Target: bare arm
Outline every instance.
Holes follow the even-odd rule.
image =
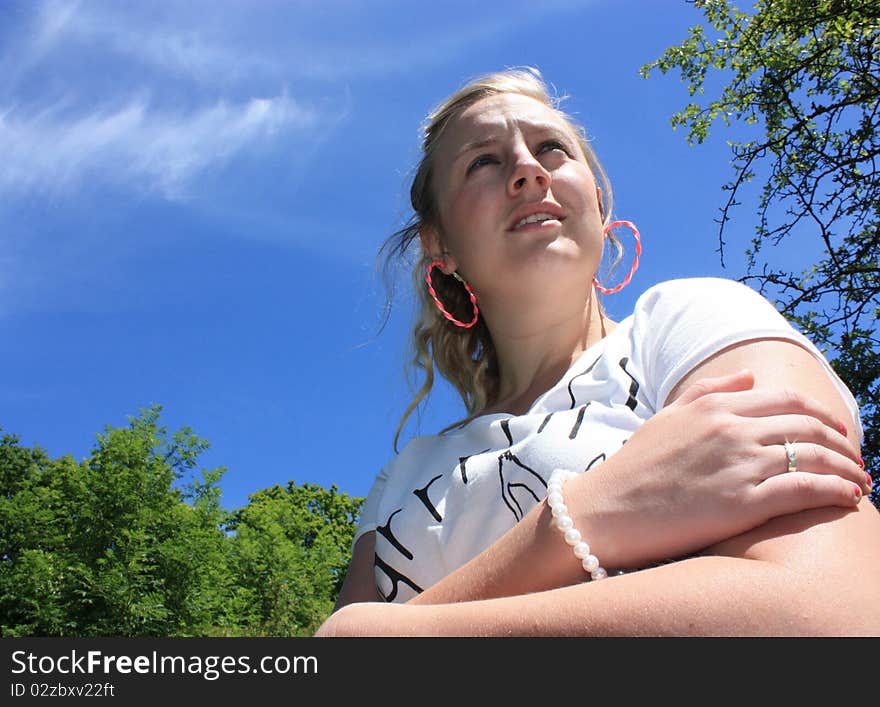
[[[720,542],[706,550],[706,554],[726,555],[766,561],[799,568],[817,578],[824,574],[823,566],[827,561],[829,571],[851,571],[854,575],[839,582],[831,582],[843,596],[852,593],[859,595],[868,589],[867,597],[880,600],[880,516],[867,497],[863,497],[853,512],[837,508],[820,508],[776,518],[753,530]],[[759,385],[766,387],[783,387],[788,385],[826,403],[840,418],[849,414],[843,400],[821,367],[807,351],[791,343],[775,340],[764,340],[729,349],[712,358],[684,380],[670,396],[675,397],[697,375],[715,375],[720,371],[741,365],[756,365],[760,370]],[[847,431],[849,441],[857,448],[859,443],[854,426],[850,425]],[[800,482],[809,484],[812,477],[806,476]]]
[[[522,595],[444,605],[408,606],[363,605],[355,611],[343,612],[318,635],[650,635],[807,634],[880,635],[880,516],[866,499],[851,509],[825,507],[781,516],[706,549],[702,556],[600,582],[579,584]],[[759,387],[793,388],[826,403],[846,420],[846,407],[820,365],[806,352],[792,343],[768,340],[740,345],[707,361],[690,375],[690,379],[721,374],[747,366],[756,372]],[[513,539],[535,548],[529,533],[547,534],[546,507],[542,502],[527,519],[532,523]],[[512,559],[527,570],[546,558],[525,560],[517,556],[515,542],[509,542],[510,550],[495,549],[496,571],[504,575],[503,563]],[[808,487],[823,477],[797,474],[797,484]],[[558,548],[561,540],[549,533]],[[570,570],[559,570],[566,579]]]
[[[849,413],[818,362],[797,345],[780,341],[755,341],[710,359],[691,373],[670,396],[667,406],[599,469],[566,484],[566,499],[578,526],[607,569],[647,567],[662,559],[686,557],[725,539],[760,526],[772,518],[804,510],[835,505],[849,509],[857,503],[852,482],[860,483],[862,493],[868,490],[865,474],[858,465],[858,447]],[[413,604],[442,603],[500,597],[544,590],[583,581],[582,570],[551,524],[549,511],[543,502],[491,547],[414,599]],[[802,447],[803,468],[813,473],[785,475],[784,436],[798,437],[815,442]],[[754,402],[745,403],[747,416],[724,410],[724,395],[740,403],[770,395],[777,398],[764,417],[755,417]],[[800,390],[809,404],[786,403],[789,394],[768,390],[768,382],[783,390]],[[776,361],[787,361],[788,370],[804,371],[792,377],[767,366]],[[757,371],[756,375],[726,375],[742,366]],[[827,457],[806,460],[806,452],[821,449]],[[848,420],[849,441],[838,431],[843,420]],[[770,446],[760,446],[762,435]]]
[[[375,551],[375,532],[363,533],[355,545],[347,574],[334,607],[334,612],[346,605],[358,602],[374,602],[382,600],[375,585],[373,564]]]
[[[598,582],[585,583],[527,595],[441,605],[359,604],[342,609],[317,635],[380,636],[661,636],[714,635],[880,635],[880,619],[876,613],[877,587],[861,585],[848,593],[838,590],[845,580],[834,580],[835,574],[852,583],[853,557],[832,558],[812,579],[801,560],[787,566],[772,562],[715,556],[695,558]],[[872,550],[862,559],[874,561]]]

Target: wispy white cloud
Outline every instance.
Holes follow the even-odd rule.
[[[238,151],[286,132],[314,126],[319,119],[318,111],[301,105],[285,93],[271,98],[255,98],[237,104],[219,101],[210,106],[186,112],[173,112],[152,108],[148,100],[137,98],[118,108],[99,108],[85,113],[71,111],[65,103],[37,111],[9,108],[0,112],[0,192],[14,193],[39,192],[58,193],[79,186],[85,178],[118,184],[130,184],[140,189],[154,190],[169,200],[185,198],[191,181],[203,171],[222,165]]]
[[[9,94],[15,91],[18,86],[25,82],[29,75],[62,40],[67,25],[76,14],[80,3],[76,0],[65,2],[61,0],[47,0],[22,8],[15,8],[16,23],[9,23],[7,27],[14,27],[15,31],[7,33],[0,48],[0,59],[4,68],[0,75],[0,95]]]
[[[194,179],[227,163],[230,159],[313,126],[335,124],[341,109],[324,110],[321,95],[289,94],[280,75],[268,80],[245,80],[230,91],[229,79],[234,69],[254,79],[273,74],[259,59],[247,60],[248,52],[234,49],[224,40],[242,25],[228,16],[245,10],[227,4],[123,6],[113,3],[46,0],[16,9],[19,31],[7,34],[0,55],[4,68],[0,83],[0,192],[4,196],[69,192],[93,180],[177,200],[187,197]],[[201,84],[196,91],[190,82],[196,77]]]
[[[483,48],[507,34],[531,28],[537,19],[591,0],[510,0],[502,13],[494,5],[452,0],[441,8],[405,0],[351,0],[231,2],[208,0],[119,3],[114,0],[12,0],[0,13],[0,265],[0,318],[12,308],[71,305],[110,306],[121,301],[105,278],[142,251],[144,243],[123,224],[138,209],[173,219],[151,200],[126,200],[126,194],[148,194],[177,202],[168,210],[211,225],[211,233],[304,249],[359,263],[366,251],[364,228],[379,228],[356,210],[338,208],[333,192],[351,175],[341,169],[328,190],[309,190],[312,173],[333,174],[335,159],[346,165],[359,152],[365,121],[384,119],[377,111],[360,114],[347,131],[340,128],[355,109],[351,88],[378,78],[387,85],[404,76],[428,81],[446,62],[470,55],[479,57]],[[105,204],[103,185],[119,191],[118,203]],[[181,229],[157,227],[169,239]],[[300,189],[309,207],[294,206]],[[107,221],[95,221],[106,210]]]
[[[80,3],[76,0],[50,0],[36,6],[38,19],[37,30],[32,43],[37,52],[50,47],[75,17],[80,8]]]
[[[249,42],[236,39],[236,34],[249,26],[245,18],[237,19],[234,5],[213,4],[194,17],[192,13],[193,7],[177,5],[172,16],[145,17],[116,6],[106,7],[84,6],[55,30],[55,20],[47,18],[41,22],[40,36],[49,36],[58,43],[74,42],[84,46],[100,47],[102,52],[157,69],[170,78],[186,78],[207,84],[220,85],[241,81],[249,82],[262,78],[277,79],[281,73],[282,56],[273,55],[273,48],[263,46],[263,41],[255,41],[252,34]]]
[[[32,6],[27,31],[12,36],[13,48],[2,53],[5,77],[0,78],[0,191],[6,194],[70,189],[93,177],[154,191],[170,199],[183,198],[196,175],[227,162],[233,155],[278,135],[317,124],[337,124],[343,110],[317,111],[326,98],[327,87],[303,89],[302,79],[346,81],[366,76],[391,76],[435,64],[485,42],[488,37],[524,25],[539,14],[594,0],[561,0],[538,7],[529,1],[508,12],[474,8],[470,2],[452,3],[432,23],[414,23],[401,35],[399,26],[408,16],[433,16],[433,12],[390,0],[365,5],[355,2],[238,4],[214,2],[129,4],[46,0]],[[296,85],[293,98],[278,87]]]
[[[262,2],[258,4],[210,2],[150,3],[147,11],[126,5],[92,3],[75,5],[75,12],[52,3],[39,14],[39,55],[47,53],[51,43],[77,42],[85,46],[100,46],[103,50],[175,76],[213,85],[264,80],[288,81],[293,79],[346,80],[373,76],[395,76],[435,66],[470,50],[478,53],[488,40],[548,16],[592,4],[597,0],[547,0],[542,3],[520,0],[506,2],[502,13],[492,3],[452,2],[443,4],[443,11],[407,0],[376,0],[366,3],[338,0],[316,3]]]

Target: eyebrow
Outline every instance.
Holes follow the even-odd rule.
[[[486,147],[499,141],[498,137],[493,134],[488,137],[466,143],[458,152],[453,161],[456,161],[469,152],[473,150]],[[529,123],[525,126],[528,131],[533,132],[548,132],[563,136],[567,138],[569,137],[566,131],[561,126],[554,123],[544,122],[538,123]]]
[[[492,144],[498,142],[498,138],[494,136],[490,136],[486,138],[466,143],[458,152],[453,160],[456,161],[467,153],[476,149],[483,148]]]

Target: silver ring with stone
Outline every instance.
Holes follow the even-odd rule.
[[[788,467],[787,472],[797,472],[797,455],[793,444],[786,441],[783,445],[787,456]]]

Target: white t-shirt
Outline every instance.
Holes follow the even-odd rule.
[[[759,294],[739,282],[715,278],[670,280],[650,288],[637,300],[633,314],[622,320],[610,334],[583,353],[557,384],[537,399],[525,415],[487,414],[445,434],[415,437],[379,472],[362,510],[355,542],[365,532],[376,530],[375,573],[377,587],[386,601],[405,602],[459,567],[497,540],[546,496],[547,479],[556,467],[582,472],[596,467],[617,451],[642,424],[661,409],[674,386],[702,361],[734,343],[763,338],[784,338],[800,344],[820,360],[850,408],[860,440],[862,433],[857,402],[815,346],[794,328]]]

